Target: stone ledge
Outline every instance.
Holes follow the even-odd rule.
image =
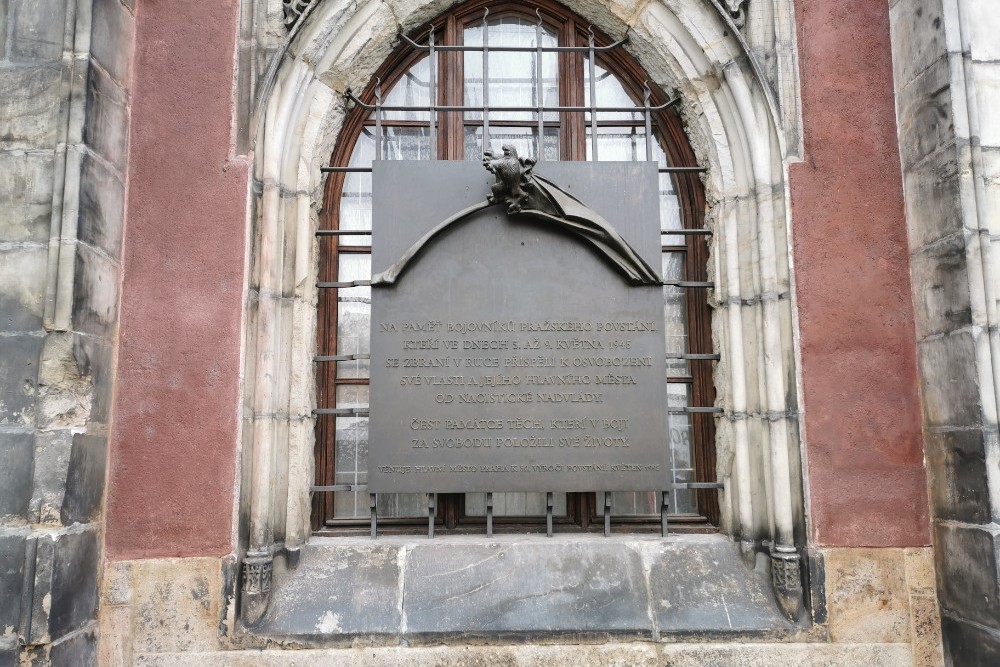
[[[388,537],[374,541],[362,538],[316,539],[303,548],[297,568],[291,570],[280,557],[275,562],[271,605],[267,614],[252,631],[253,635],[311,645],[362,642],[376,644],[420,644],[455,639],[463,642],[530,641],[536,639],[594,641],[712,637],[786,638],[802,634],[809,626],[787,623],[774,601],[765,557],[755,569],[746,567],[736,545],[722,535],[606,538],[586,535],[548,537],[512,535],[494,537],[464,536],[427,540]]]
[[[753,644],[731,645],[707,644],[657,644],[633,642],[598,645],[562,645],[393,647],[287,651],[277,650],[174,654],[138,654],[136,664],[148,667],[290,667],[301,665],[316,667],[375,667],[385,665],[401,667],[602,667],[705,667],[800,667],[913,667],[909,646],[902,644],[866,644],[844,645],[818,644]]]

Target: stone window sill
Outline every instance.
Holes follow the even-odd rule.
[[[274,562],[272,596],[268,612],[251,631],[258,636],[314,644],[363,643],[380,644],[423,643],[450,640],[541,640],[554,637],[604,640],[629,638],[662,639],[674,636],[717,634],[778,638],[801,634],[809,626],[787,622],[774,600],[766,558],[759,556],[756,567],[747,567],[733,542],[723,535],[621,536],[566,535],[549,538],[537,535],[469,536],[425,540],[406,536],[378,538],[314,538],[303,549],[294,570],[281,557]]]

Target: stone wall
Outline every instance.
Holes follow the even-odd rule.
[[[745,614],[754,592],[719,597],[725,585],[711,579],[712,560],[699,564],[705,571],[688,573],[686,592],[652,586],[649,615],[678,622],[705,621],[688,614],[679,599],[699,598],[718,626],[713,632],[680,631],[653,620],[658,630],[644,637],[634,633],[536,633],[529,637],[500,636],[483,631],[482,622],[503,625],[512,621],[501,613],[470,618],[430,603],[427,577],[422,585],[425,605],[396,599],[394,579],[387,595],[377,586],[362,590],[352,586],[336,559],[309,563],[304,556],[299,567],[312,578],[314,588],[339,586],[337,595],[310,595],[310,579],[301,578],[297,596],[283,601],[288,604],[278,621],[286,627],[305,611],[315,625],[306,636],[258,635],[236,627],[230,561],[216,558],[152,559],[108,563],[102,605],[102,666],[119,667],[135,664],[180,667],[224,666],[367,665],[518,667],[578,666],[769,667],[938,667],[942,664],[940,634],[934,590],[933,557],[930,548],[822,549],[826,611],[823,621],[796,627],[766,619]],[[534,603],[525,603],[536,613],[565,599],[564,582],[525,572],[523,585],[533,584]],[[550,539],[536,537],[533,549],[586,550],[587,537],[560,536]],[[356,632],[360,624],[383,627],[408,607],[412,627],[397,634]],[[393,564],[400,544],[366,542],[379,570]],[[449,566],[462,552],[444,540],[414,546],[411,561],[420,551],[450,555]],[[491,553],[511,550],[514,541],[532,540],[507,535],[488,545],[484,537],[475,544]],[[458,638],[424,634],[417,626],[429,622],[438,630],[478,627]],[[646,549],[684,549],[688,538],[674,537],[665,543],[648,539]],[[506,599],[486,592],[496,609],[511,608]],[[684,577],[661,572],[653,578],[667,582]],[[491,565],[478,563],[481,577],[489,578]],[[766,573],[747,569],[752,578],[761,577],[766,591]],[[592,588],[590,595],[601,596],[601,588]],[[470,596],[466,611],[476,604]],[[551,618],[551,628],[563,619]]]
[[[997,415],[1000,382],[1000,339],[997,297],[1000,286],[1000,259],[997,243],[1000,232],[1000,119],[995,112],[1000,101],[1000,12],[991,0],[894,0],[891,8],[899,134],[906,197],[914,299],[916,308],[924,426],[938,570],[937,574],[948,664],[971,667],[1000,664],[1000,450]]]
[[[13,664],[19,656],[32,664],[83,665],[95,662],[101,532],[111,383],[113,376],[128,131],[132,6],[115,0],[0,0],[0,377],[0,582],[0,664]]]

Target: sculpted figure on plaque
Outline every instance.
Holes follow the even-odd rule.
[[[491,205],[503,205],[508,215],[518,215],[550,225],[578,237],[600,251],[634,285],[661,286],[662,280],[657,270],[650,266],[608,222],[596,212],[556,185],[534,172],[536,160],[519,156],[515,146],[505,144],[500,155],[488,150],[484,153],[483,166],[497,177],[486,200],[458,212],[441,223],[422,237],[390,268],[372,276],[372,286],[393,285],[407,265],[427,242],[450,225]]]

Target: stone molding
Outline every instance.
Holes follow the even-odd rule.
[[[681,91],[682,110],[698,160],[709,168],[705,178],[709,207],[706,224],[714,230],[711,272],[715,281],[713,329],[723,358],[716,370],[719,403],[725,411],[718,425],[719,479],[727,485],[722,493],[723,530],[742,543],[749,559],[763,540],[791,552],[805,540],[800,443],[799,371],[796,360],[794,299],[764,299],[765,294],[794,294],[787,178],[788,147],[776,95],[729,16],[715,0],[658,0],[638,8],[619,2],[583,7],[584,17],[609,35],[629,34],[629,49],[660,88]],[[311,357],[314,349],[317,251],[314,241],[325,184],[319,169],[329,161],[346,113],[342,93],[348,87],[361,90],[395,46],[398,32],[421,26],[447,7],[438,3],[374,2],[350,3],[326,0],[311,6],[275,65],[273,83],[263,84],[254,142],[253,273],[248,299],[245,417],[250,474],[242,492],[242,507],[250,521],[246,545],[252,552],[301,547],[308,539],[312,472],[314,385]]]

